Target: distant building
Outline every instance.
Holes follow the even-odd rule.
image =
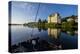
[[[68,17],[67,19],[67,22],[74,20],[76,22],[78,22],[78,17],[76,16],[72,17]]]
[[[55,13],[48,16],[48,23],[61,23],[61,18],[59,14],[60,13]]]
[[[73,18],[69,17],[67,20],[68,22],[74,20]]]
[[[75,16],[75,22],[79,23],[78,22],[78,16]]]

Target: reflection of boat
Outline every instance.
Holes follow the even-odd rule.
[[[60,33],[60,29],[56,29],[48,28],[48,35],[53,38],[57,39]]]
[[[45,40],[39,40],[39,37],[35,38],[34,38],[27,41],[21,42],[17,44],[11,46],[11,52],[15,52],[13,53],[20,52],[28,52],[35,51],[39,51],[52,50],[61,49],[63,47],[60,45],[58,45],[50,43]]]

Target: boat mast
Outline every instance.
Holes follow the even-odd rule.
[[[35,17],[34,21],[36,22],[39,11],[40,5],[40,3],[39,3],[37,11]],[[31,36],[32,38],[34,28],[34,26],[32,30]]]

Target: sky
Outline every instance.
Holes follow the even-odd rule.
[[[42,20],[46,19],[47,20],[49,15],[53,13],[57,13],[56,12],[60,14],[61,18],[62,18],[73,15],[78,15],[78,6],[76,5],[72,5],[60,4],[56,4],[42,3],[33,3],[25,2],[21,2],[15,1],[17,2],[12,1],[14,2],[11,2],[11,23],[16,23],[21,24],[30,22],[34,22],[35,21],[36,13],[37,15],[37,16],[36,20],[37,22],[39,18]],[[37,10],[38,10],[38,14],[37,14]],[[39,7],[39,11],[38,8],[38,6]],[[39,6],[39,5],[40,5],[41,6]]]

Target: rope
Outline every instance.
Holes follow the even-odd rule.
[[[40,5],[40,3],[39,3],[37,11],[35,17],[34,21],[36,22],[37,16],[39,11]],[[34,28],[33,26],[31,37],[32,37]]]

